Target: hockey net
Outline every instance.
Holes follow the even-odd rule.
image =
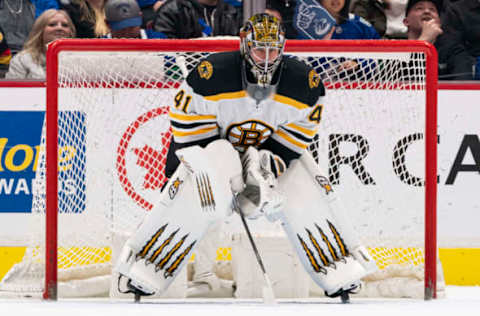
[[[0,285],[0,291],[26,296],[42,293],[49,298],[60,296],[88,296],[109,295],[112,266],[117,251],[126,237],[134,231],[147,211],[152,208],[166,179],[163,173],[170,136],[168,109],[182,80],[200,59],[213,52],[238,49],[238,40],[61,40],[48,48],[48,75],[46,127],[42,133],[41,148],[46,148],[38,158],[32,209],[32,238],[23,261],[12,268]],[[436,236],[436,54],[432,47],[420,42],[398,41],[287,41],[286,54],[310,64],[321,77],[327,89],[320,130],[309,149],[346,204],[352,222],[380,268],[379,272],[365,280],[364,293],[369,296],[434,297],[442,273],[437,279]],[[227,226],[225,245],[218,245],[218,259],[230,262],[234,269],[222,271],[222,277],[231,278],[241,286],[250,275],[244,275],[245,265],[255,266],[254,256],[234,256],[242,250],[234,228]],[[258,240],[274,240],[281,253],[288,243],[278,225],[260,223],[251,223]],[[345,69],[340,66],[347,60],[357,61],[357,68]],[[311,284],[305,295],[315,295]],[[267,249],[265,261],[269,261]]]

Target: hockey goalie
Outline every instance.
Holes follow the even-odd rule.
[[[264,215],[270,222],[280,221],[302,264],[313,280],[331,297],[354,292],[358,289],[361,278],[376,269],[375,262],[358,240],[346,217],[345,210],[326,177],[306,150],[321,122],[325,90],[317,73],[305,64],[283,54],[285,40],[282,26],[276,18],[265,14],[257,14],[250,18],[240,30],[240,51],[212,54],[197,64],[180,87],[174,99],[169,114],[174,137],[169,148],[166,170],[169,181],[163,190],[156,206],[146,217],[135,233],[125,244],[115,267],[119,275],[118,285],[121,292],[131,292],[141,295],[159,294],[165,291],[185,265],[209,229],[240,209],[241,214],[252,220]]]

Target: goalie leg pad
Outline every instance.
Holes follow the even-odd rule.
[[[330,212],[330,214],[339,229],[342,233],[342,237],[347,245],[349,246],[350,254],[367,270],[368,274],[378,271],[378,268],[375,261],[361,243],[350,221],[347,216],[347,211],[341,199],[334,191],[327,177],[322,174],[324,174],[309,153],[305,153],[300,159],[301,165],[312,177],[314,184],[320,192],[320,193],[316,195]]]
[[[326,291],[327,295],[331,295],[343,290],[348,290],[358,285],[360,279],[368,273],[361,263],[352,256],[352,251],[359,249],[360,245],[351,226],[345,224],[344,216],[339,222],[335,212],[343,212],[338,203],[331,203],[334,193],[326,177],[317,170],[304,166],[311,161],[306,162],[301,158],[309,153],[305,153],[300,159],[293,161],[285,174],[279,178],[279,188],[286,193],[286,201],[282,219],[284,229],[305,268],[313,280]],[[334,198],[338,201],[338,197]]]
[[[196,148],[193,157],[191,151],[185,154],[186,163],[190,158],[196,160],[188,165],[195,167],[194,171],[201,173],[200,177],[182,163],[169,181],[154,208],[149,212],[136,232],[126,243],[117,262],[115,269],[118,273],[131,280],[133,284],[143,292],[160,294],[165,291],[190,258],[195,248],[211,225],[225,218],[231,211],[232,192],[231,187],[231,178],[241,175],[241,166],[237,151],[227,151],[224,144],[217,144],[208,149]],[[233,168],[217,170],[212,167],[217,165],[220,158],[227,158]],[[219,147],[223,154],[212,157],[212,153],[218,154]]]

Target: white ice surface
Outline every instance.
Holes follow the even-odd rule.
[[[97,316],[164,315],[183,315],[194,316],[198,315],[219,316],[231,316],[235,315],[250,316],[263,316],[296,315],[339,316],[380,315],[384,316],[399,315],[405,316],[420,315],[447,315],[451,316],[480,315],[480,287],[467,287],[447,286],[446,298],[430,301],[403,299],[363,299],[352,297],[351,304],[341,304],[338,300],[326,299],[305,302],[281,301],[275,305],[266,305],[259,301],[234,300],[230,299],[210,301],[199,299],[190,299],[182,301],[172,300],[158,302],[144,302],[137,304],[132,302],[101,300],[60,300],[56,302],[50,302],[28,299],[21,300],[15,299],[0,299],[0,316],[18,316],[22,315],[35,316],[74,316],[78,315],[87,316]]]

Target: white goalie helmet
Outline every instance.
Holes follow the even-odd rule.
[[[285,41],[285,32],[283,27],[279,20],[275,17],[264,13],[254,15],[248,19],[240,31],[240,48],[242,56],[251,67],[251,71],[259,86],[264,87],[272,84],[272,78],[282,59]]]

